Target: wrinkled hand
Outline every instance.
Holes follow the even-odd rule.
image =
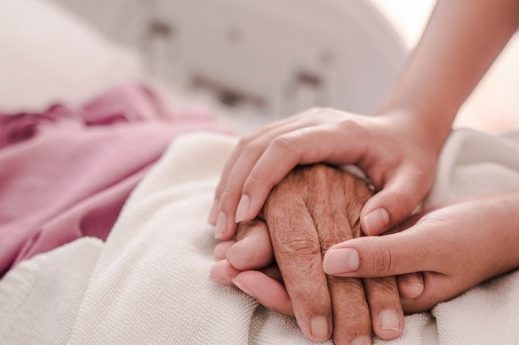
[[[394,278],[370,279],[364,282],[365,292],[361,280],[326,279],[321,267],[321,254],[330,246],[343,240],[360,236],[359,213],[364,202],[371,196],[365,183],[346,173],[320,164],[320,166],[298,168],[287,176],[272,192],[265,206],[265,217],[270,229],[270,235],[264,223],[259,221],[240,224],[237,243],[230,241],[223,242],[216,247],[215,256],[220,259],[228,257],[215,265],[212,273],[213,279],[235,284],[267,307],[288,315],[295,314],[301,328],[310,339],[321,340],[328,338],[333,325],[335,343],[340,344],[350,344],[355,337],[360,344],[370,343],[371,328],[382,338],[391,339],[400,335],[403,323],[402,311]],[[400,284],[405,293],[416,296],[416,284],[423,283],[413,276],[412,279],[402,279]],[[271,239],[276,257],[286,288],[281,284],[279,272],[272,266],[262,271],[239,271],[263,268],[272,261]]]
[[[436,163],[442,142],[437,140],[429,128],[418,123],[413,115],[403,112],[391,113],[373,117],[352,114],[328,108],[314,108],[298,115],[276,122],[241,140],[226,164],[215,194],[215,199],[209,219],[212,224],[216,226],[215,237],[224,241],[235,235],[238,222],[254,219],[259,213],[271,189],[297,165],[323,162],[336,165],[355,164],[366,173],[379,192],[364,205],[361,212],[361,225],[364,233],[371,235],[379,234],[408,217],[432,186]]]
[[[506,194],[467,200],[438,209],[417,217],[418,221],[406,230],[398,233],[380,237],[368,237],[351,240],[331,247],[324,256],[324,268],[328,274],[344,277],[381,277],[414,272],[423,272],[424,290],[419,297],[412,299],[403,299],[402,303],[406,311],[415,312],[427,310],[438,303],[452,298],[487,279],[519,267],[519,193]]]

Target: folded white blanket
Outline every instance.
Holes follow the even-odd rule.
[[[159,163],[132,194],[110,236],[105,244],[89,239],[84,239],[20,264],[0,282],[0,343],[5,344],[307,344],[294,321],[258,306],[254,300],[234,288],[217,285],[207,278],[212,262],[213,230],[205,221],[219,173],[235,142],[232,138],[200,133],[177,139]],[[519,330],[515,325],[519,319],[519,271],[476,287],[459,297],[436,306],[432,312],[407,317],[403,336],[389,344],[519,344]],[[519,133],[502,137],[493,137],[467,130],[455,132],[450,139],[442,155],[437,183],[428,203],[439,203],[464,194],[486,191],[505,191],[519,186]],[[377,339],[376,344],[387,343]]]

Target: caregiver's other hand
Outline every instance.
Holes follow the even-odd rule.
[[[328,274],[340,277],[381,277],[416,272],[423,272],[425,285],[423,293],[417,298],[402,301],[404,309],[409,312],[417,312],[427,310],[438,303],[452,298],[487,279],[519,267],[519,199],[519,192],[504,195],[490,196],[469,200],[432,211],[419,219],[417,223],[406,230],[398,233],[380,237],[367,237],[350,240],[331,247],[324,256],[324,269]]]
[[[367,174],[379,192],[366,203],[361,212],[361,223],[364,233],[371,235],[378,234],[407,217],[422,200],[432,185],[436,163],[445,135],[438,135],[433,126],[422,123],[416,115],[401,111],[370,117],[348,113],[328,108],[313,108],[305,112],[269,125],[250,136],[242,139],[226,164],[215,194],[215,199],[209,219],[216,226],[215,235],[217,239],[229,239],[235,234],[237,222],[255,219],[260,211],[271,189],[290,171],[297,165],[323,162],[337,165],[356,164]]]

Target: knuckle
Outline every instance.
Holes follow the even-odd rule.
[[[282,151],[289,152],[291,151],[294,145],[294,141],[295,141],[293,137],[288,135],[281,135],[274,139],[271,143],[271,145],[273,149]]]
[[[287,255],[292,255],[313,257],[321,255],[321,251],[319,243],[313,239],[301,237],[291,237],[293,238],[286,239],[281,243]]]
[[[252,137],[247,136],[240,138],[240,139],[238,143],[236,149],[239,151],[243,150],[247,145],[253,141]]]
[[[396,295],[398,292],[395,277],[386,277],[384,278],[369,278],[368,283],[370,287],[369,296],[370,298],[375,297],[380,297],[379,300],[385,301],[387,296]]]
[[[248,155],[246,156],[256,155],[257,153],[262,151],[263,147],[256,141],[250,141],[248,144],[244,145],[243,149],[242,147],[242,155]]]
[[[379,247],[375,252],[371,260],[371,268],[372,272],[376,275],[383,276],[389,275],[393,264],[393,256],[391,250],[388,248],[383,247]]]
[[[392,195],[391,199],[392,201],[391,209],[393,210],[392,215],[396,216],[398,219],[391,220],[395,221],[400,220],[401,218],[405,217],[410,213],[411,213],[415,205],[413,198],[406,193],[399,192],[395,191]]]
[[[346,118],[338,122],[337,125],[339,129],[350,132],[351,131],[355,131],[359,129],[359,125],[358,121],[355,120],[350,118]]]

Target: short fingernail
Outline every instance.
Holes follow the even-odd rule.
[[[213,202],[209,215],[208,220],[210,224],[215,225],[217,220],[218,204],[217,200],[215,199]]]
[[[364,229],[368,234],[372,234],[380,231],[386,228],[389,224],[390,219],[387,211],[383,208],[379,208],[373,211],[364,216],[363,221]]]
[[[233,244],[229,241],[225,241],[217,243],[213,251],[213,255],[216,260],[221,260],[225,258],[227,253],[232,246]]]
[[[323,341],[329,338],[330,330],[328,322],[326,317],[324,316],[318,316],[311,319],[310,326],[311,337],[317,340]]]
[[[227,222],[227,218],[226,214],[222,211],[220,211],[218,215],[216,224],[215,233],[215,238],[218,239],[222,239],[224,236],[227,230],[228,225]]]
[[[243,250],[239,250],[243,247],[244,240],[245,242],[248,238],[246,237],[241,240],[237,242],[231,247],[229,249],[227,252],[226,257],[227,259],[231,264],[232,265],[236,267],[241,267],[243,263],[244,259],[243,254]]]
[[[410,274],[406,274],[399,277],[398,281],[400,292],[402,297],[412,299],[419,297],[423,293],[424,287],[423,282],[415,272]]]
[[[419,297],[423,292],[424,288],[423,284],[417,283],[416,284],[412,284],[408,285],[406,289],[407,291],[407,298],[411,298],[411,299]]]
[[[382,311],[379,315],[379,325],[380,329],[384,330],[388,330],[399,331],[400,329],[400,321],[398,315],[395,310],[391,309],[387,309]]]
[[[247,218],[246,217],[249,209],[250,201],[248,196],[246,195],[242,195],[237,208],[236,218],[235,219],[237,223],[242,221]]]
[[[237,279],[233,279],[233,283],[241,290],[248,295],[255,298],[254,294],[249,290],[244,287]]]
[[[209,277],[212,281],[219,283],[224,282],[218,274],[218,268],[215,264],[211,269]]]
[[[357,250],[353,248],[339,248],[337,249],[331,249],[327,251],[324,257],[323,264],[324,271],[328,274],[334,274],[351,272],[356,271],[359,267],[360,260],[359,255]]]
[[[372,344],[371,339],[370,337],[366,336],[361,336],[356,338],[352,341],[351,345],[370,345]]]

